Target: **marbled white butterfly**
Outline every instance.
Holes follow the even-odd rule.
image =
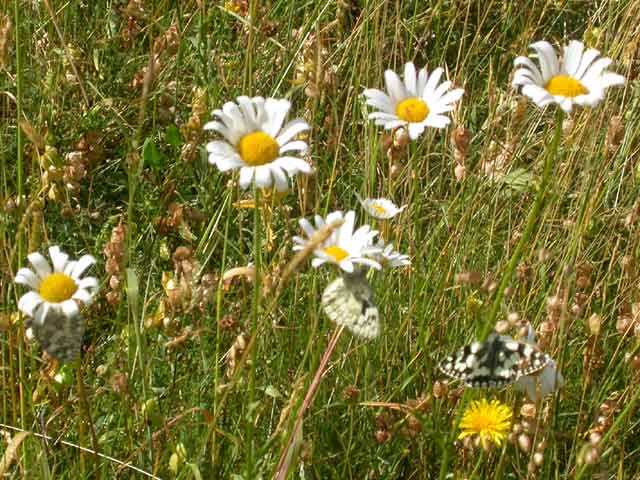
[[[520,377],[533,374],[541,370],[550,362],[550,358],[527,343],[517,341],[508,336],[502,336],[493,331],[484,342],[474,342],[465,346],[452,355],[448,356],[439,364],[439,369],[445,374],[452,378],[462,380],[467,386],[479,388],[502,387],[517,381]]]
[[[31,318],[26,319],[25,324],[25,328],[30,329],[33,335],[46,353],[51,357],[62,363],[67,363],[76,359],[80,353],[85,326],[84,318],[80,315],[76,315],[69,317],[50,309],[41,324]]]
[[[378,310],[374,302],[373,293],[363,271],[357,271],[353,273],[345,273],[330,283],[323,292],[321,303],[325,314],[336,324],[343,325],[355,335],[368,339],[372,339],[378,336],[380,328]]]

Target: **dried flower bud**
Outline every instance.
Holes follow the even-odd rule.
[[[354,386],[349,386],[344,389],[343,394],[344,399],[348,401],[353,401],[357,400],[358,395],[359,396],[360,392],[358,388]]]
[[[384,443],[389,440],[390,436],[390,433],[386,430],[379,430],[375,432],[375,438],[377,443],[380,444]]]
[[[589,443],[591,443],[592,445],[596,445],[601,442],[602,436],[600,433],[596,432],[591,432],[589,435]]]
[[[509,322],[504,320],[501,320],[496,323],[494,328],[497,333],[502,334],[500,335],[505,334],[510,330],[511,326]]]
[[[447,396],[448,392],[448,382],[444,381],[440,381],[438,380],[434,382],[432,391],[433,393],[433,397],[437,399],[443,398]]]
[[[588,328],[591,335],[597,335],[599,334],[601,329],[602,319],[599,314],[593,313],[589,318],[587,324],[588,322]]]
[[[461,285],[466,284],[476,284],[482,282],[482,276],[480,272],[474,271],[470,271],[466,272],[457,273],[454,278],[456,283]]]
[[[517,440],[518,446],[524,453],[529,453],[531,449],[531,441],[530,437],[526,434],[522,433],[518,436]]]
[[[588,465],[593,465],[599,462],[600,456],[600,452],[598,448],[593,446],[588,448],[587,449],[584,454],[583,459],[584,463]]]
[[[536,408],[534,404],[530,403],[527,403],[522,405],[520,412],[523,417],[528,419],[532,419],[535,418],[536,414]]]
[[[572,118],[573,117],[568,116],[563,120],[562,124],[562,128],[563,136],[565,136],[566,137],[570,135],[573,130],[574,126],[574,122]]]
[[[401,149],[407,146],[410,141],[409,133],[406,128],[400,128],[396,129],[393,135],[393,146],[398,149]]]
[[[551,252],[546,249],[542,248],[538,250],[538,260],[541,264],[542,263],[546,262],[551,259]]]
[[[540,467],[543,465],[544,461],[544,456],[542,453],[538,452],[535,452],[533,456],[533,463],[537,466],[535,467]]]
[[[514,326],[518,324],[520,322],[521,318],[519,313],[517,312],[510,312],[507,317],[507,321],[512,325]]]
[[[619,334],[625,336],[630,334],[635,322],[633,320],[630,316],[626,315],[622,315],[618,317],[616,324],[616,329]]]

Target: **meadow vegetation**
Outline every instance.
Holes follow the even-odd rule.
[[[274,478],[284,466],[290,478],[320,479],[517,478],[640,478],[640,163],[640,0],[547,0],[520,2],[456,0],[215,1],[123,0],[56,1],[0,0],[0,420],[2,477],[37,479],[119,478],[242,479]],[[333,324],[321,309],[321,294],[340,271],[333,265],[311,268],[312,250],[294,251],[293,237],[301,235],[299,220],[338,211],[356,210],[356,225],[369,224],[411,260],[410,265],[368,275],[380,316],[380,335],[366,341]],[[314,170],[291,178],[287,192],[241,186],[237,171],[222,171],[207,162],[207,143],[222,137],[203,128],[221,106],[243,95],[289,99],[288,119],[301,118],[310,126],[296,137],[309,145],[302,157]],[[75,259],[90,253],[97,261],[89,271],[101,284],[92,303],[81,308],[85,326],[80,359],[64,363],[50,357],[26,335],[26,318],[17,307],[25,288],[13,281],[31,252],[46,253],[55,244]],[[608,70],[624,76],[625,84],[607,90],[601,103],[564,114],[554,104],[541,109],[512,86],[515,57],[530,54],[529,44],[545,39],[557,50],[575,38],[614,61]],[[540,349],[553,359],[565,385],[535,401],[515,388],[473,389],[447,378],[436,368],[443,358],[495,328],[521,339],[530,323]],[[428,128],[416,138],[373,124],[363,91],[384,88],[385,69],[402,74],[407,61],[431,72],[437,68],[465,94],[453,106],[446,128]],[[501,442],[460,434],[472,406],[487,407],[500,404],[496,418],[508,428]],[[387,198],[406,208],[387,221],[367,216],[357,198]],[[298,412],[305,413],[300,429],[293,428]]]

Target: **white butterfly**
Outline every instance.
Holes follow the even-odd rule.
[[[26,318],[25,325],[29,337],[29,330],[46,353],[51,357],[62,363],[67,363],[76,359],[80,353],[85,326],[84,318],[80,315],[75,315],[70,317],[50,311],[41,324],[31,318]]]
[[[367,339],[372,339],[378,337],[380,329],[379,313],[374,301],[372,290],[363,271],[356,271],[352,273],[345,273],[340,277],[332,281],[326,288],[323,293],[321,302],[323,310],[330,320],[339,325],[343,325],[355,335]]]
[[[543,369],[551,360],[548,356],[527,343],[517,341],[508,336],[502,336],[493,331],[484,342],[474,342],[463,347],[452,355],[445,358],[439,365],[439,369],[450,377],[464,381],[466,385],[477,388],[502,387],[510,384],[525,376],[533,374]]]

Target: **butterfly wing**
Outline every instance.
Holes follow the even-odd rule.
[[[548,356],[526,343],[516,341],[507,336],[501,336],[493,331],[485,342],[474,342],[462,348],[452,355],[445,358],[439,365],[439,369],[450,377],[464,381],[466,385],[476,388],[499,388],[515,382],[519,377],[533,374],[545,367],[550,360]]]
[[[25,327],[30,328],[34,336],[43,349],[48,355],[62,363],[67,363],[76,359],[80,353],[85,326],[84,320],[82,316],[78,315],[70,317],[54,312],[50,312],[41,324],[30,319],[25,322]]]
[[[355,273],[353,274],[346,274],[332,281],[323,292],[321,303],[323,310],[330,320],[339,325],[343,325],[354,334],[365,339],[373,339],[379,335],[379,314],[373,298],[373,293],[363,273]]]

